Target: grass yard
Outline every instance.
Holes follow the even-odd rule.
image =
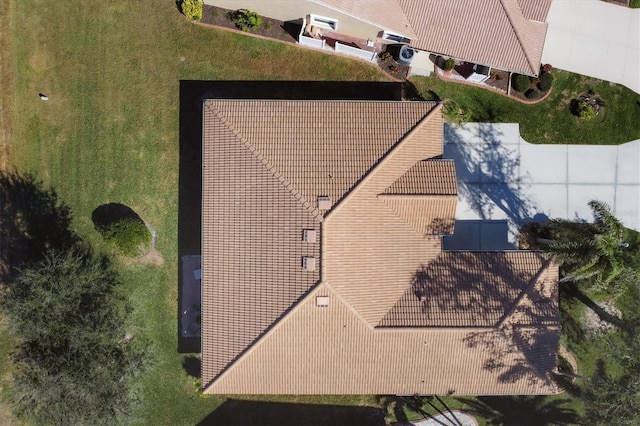
[[[135,2],[120,0],[92,1],[2,0],[10,6],[12,44],[3,52],[12,65],[10,71],[14,83],[12,97],[3,96],[2,107],[15,112],[11,136],[7,143],[12,167],[21,172],[31,171],[50,185],[72,209],[75,230],[97,246],[102,242],[91,221],[92,211],[101,204],[116,202],[130,207],[158,231],[157,248],[165,261],[160,265],[119,266],[125,284],[124,289],[134,307],[131,329],[136,334],[152,340],[156,362],[140,383],[143,398],[137,422],[141,424],[196,424],[222,404],[225,398],[197,396],[192,378],[183,369],[184,355],[177,354],[177,238],[179,81],[183,79],[202,80],[386,80],[385,76],[373,67],[354,61],[211,29],[189,23],[179,14],[173,2],[154,0]],[[364,398],[339,398],[341,405],[368,405],[376,401]],[[311,404],[333,404],[330,397],[306,397],[303,402]],[[6,345],[2,345],[0,356],[6,360]],[[51,99],[44,103],[38,96],[40,92]],[[0,373],[6,374],[7,363],[0,365]],[[6,334],[0,334],[0,343],[7,343]],[[291,397],[280,401],[297,401],[302,399]]]
[[[415,77],[411,79],[415,89],[415,94],[427,99],[453,99],[464,109],[471,112],[471,121],[484,122],[519,122],[522,138],[531,143],[576,144],[598,144],[605,145],[625,143],[640,138],[640,95],[621,85],[612,86],[607,82],[563,71],[553,70],[554,84],[551,94],[547,99],[534,105],[526,105],[503,96],[479,88],[442,81],[435,76],[425,77]],[[591,121],[585,122],[572,115],[569,109],[570,100],[591,89],[606,102],[605,111]]]
[[[134,307],[130,327],[132,333],[152,341],[155,363],[140,381],[142,400],[136,420],[137,424],[196,424],[203,420],[242,424],[242,410],[268,410],[273,419],[285,419],[292,411],[304,414],[300,407],[344,420],[345,416],[372,415],[365,407],[379,407],[375,396],[260,396],[233,398],[199,396],[195,391],[194,380],[183,367],[191,356],[177,353],[177,288],[178,156],[179,80],[330,80],[387,81],[385,75],[375,68],[359,62],[190,24],[177,11],[174,2],[155,0],[133,2],[122,0],[97,1],[1,0],[2,31],[10,33],[11,45],[2,45],[2,80],[5,91],[0,102],[0,112],[10,113],[14,120],[6,120],[3,113],[0,153],[19,172],[31,172],[46,181],[72,209],[76,231],[97,246],[102,243],[90,220],[94,208],[111,201],[129,206],[158,231],[157,248],[163,259],[160,265],[119,265],[124,291]],[[460,105],[473,111],[474,120],[520,122],[523,135],[529,142],[572,143],[620,143],[640,137],[638,96],[623,88],[557,71],[553,96],[539,105],[527,106],[483,90],[442,82],[433,78],[416,78],[411,80],[424,98],[432,98],[429,89],[440,97],[456,99]],[[568,96],[574,96],[591,87],[609,104],[603,120],[583,124],[568,113]],[[0,375],[5,380],[10,367],[6,361],[12,342],[7,333],[0,327]],[[8,410],[0,405],[0,423],[7,423]],[[445,401],[454,408],[464,406],[452,397]],[[49,96],[49,102],[39,100],[39,92]],[[6,382],[1,383],[0,395],[6,391]]]

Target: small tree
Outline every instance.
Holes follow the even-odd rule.
[[[193,20],[200,21],[203,15],[203,0],[182,0],[180,4],[182,13],[188,18]]]

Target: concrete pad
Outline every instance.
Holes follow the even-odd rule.
[[[640,185],[640,140],[634,142],[623,144],[618,147],[617,173],[616,182],[619,184],[631,184]]]
[[[434,65],[429,58],[429,53],[421,50],[416,50],[413,58],[411,64],[411,75],[428,76],[432,73],[434,69]]]
[[[473,225],[472,221],[505,221],[508,225],[508,244],[516,244],[517,231],[523,223],[550,218],[591,221],[593,217],[587,202],[596,199],[607,203],[613,208],[613,213],[632,229],[640,230],[640,140],[617,146],[567,145],[532,145],[518,137],[518,146],[512,145],[513,125],[496,125],[493,130],[486,126],[471,125],[458,129],[445,125],[445,131],[449,136],[445,141],[443,157],[455,159],[459,193],[456,219],[465,222],[456,233],[450,247],[485,250],[500,246],[504,232],[481,224]],[[481,135],[488,135],[489,141],[483,141]]]
[[[567,181],[567,160],[568,154],[566,145],[537,145],[528,143],[523,141],[520,147],[520,174],[523,182],[538,183],[558,183]]]
[[[567,197],[567,187],[566,183],[547,184],[542,183],[540,184],[533,184],[528,188],[524,189],[521,195],[522,198],[529,201],[531,205],[531,213],[530,217],[535,218],[538,216],[538,220],[544,220],[539,215],[543,215],[549,218],[566,218],[568,213]]]
[[[636,230],[640,230],[640,187],[637,185],[618,185],[616,188],[616,198],[615,203],[612,207],[616,213],[616,217],[627,227]]]
[[[611,4],[598,0],[556,1],[552,2],[547,19],[549,25],[542,56],[542,63],[550,63],[555,67],[576,73],[622,84],[639,93],[640,93],[640,64],[638,52],[640,45],[640,9],[632,9]],[[606,60],[615,56],[620,66]]]
[[[586,183],[603,184],[607,183],[614,184],[616,178],[617,146],[572,145],[568,147],[568,183]]]
[[[602,201],[613,207],[615,199],[615,185],[578,184],[568,184],[568,213],[566,219],[573,220],[580,220],[593,221],[593,215],[591,210],[588,205],[588,201],[595,200]]]

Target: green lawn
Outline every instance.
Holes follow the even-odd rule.
[[[415,77],[411,79],[417,93],[425,99],[453,99],[464,109],[471,112],[471,121],[488,122],[513,122],[520,123],[520,131],[523,138],[530,143],[579,144],[619,144],[640,138],[640,95],[620,85],[613,86],[607,82],[563,71],[554,70],[553,74],[555,78],[552,92],[547,99],[534,105],[526,105],[498,94],[474,87],[443,81],[434,76],[428,77]],[[569,109],[570,100],[591,89],[605,101],[606,107],[602,113],[591,121],[585,122],[572,115]]]
[[[15,111],[13,133],[10,145],[12,164],[20,171],[32,171],[50,185],[72,209],[75,230],[95,244],[100,244],[99,236],[93,228],[91,213],[99,205],[112,202],[125,204],[137,212],[158,231],[158,249],[164,260],[163,265],[120,265],[126,292],[134,307],[132,328],[137,333],[151,340],[156,361],[141,383],[143,399],[138,419],[141,424],[196,424],[212,412],[225,399],[197,396],[192,380],[182,368],[183,355],[177,353],[177,238],[179,81],[183,79],[202,80],[388,80],[379,70],[359,62],[193,25],[179,14],[173,2],[154,0],[135,2],[121,0],[52,2],[48,0],[11,0],[12,42],[10,53],[14,83],[13,99],[2,100]],[[364,398],[341,399],[341,405],[367,405],[373,400]],[[331,399],[307,397],[306,403],[331,403]],[[45,93],[51,99],[47,102],[41,101],[37,93]],[[280,398],[291,402],[301,398]],[[7,342],[5,335],[0,334],[1,342]]]
[[[155,364],[140,382],[142,401],[136,422],[140,424],[196,424],[224,405],[225,397],[201,397],[194,392],[193,380],[182,367],[185,356],[177,353],[177,241],[179,80],[342,80],[383,81],[387,78],[375,68],[354,61],[193,25],[179,15],[173,2],[154,0],[135,2],[121,0],[89,1],[11,0],[11,49],[8,53],[14,82],[12,97],[2,99],[3,107],[14,112],[11,161],[18,171],[32,171],[55,189],[63,202],[71,206],[77,232],[98,246],[101,241],[91,222],[91,212],[101,204],[112,202],[127,204],[158,230],[158,249],[164,260],[161,265],[118,265],[124,281],[124,290],[133,306],[132,331],[152,341]],[[618,143],[640,137],[636,96],[618,87],[591,83],[609,105],[604,123],[579,123],[571,116],[563,113],[561,94],[580,77],[556,73],[558,81],[552,98],[531,108],[489,92],[417,77],[412,80],[422,93],[432,90],[442,97],[455,98],[461,105],[473,109],[476,119],[519,122],[524,136],[529,142]],[[377,406],[374,396],[302,396],[290,397],[254,396],[249,400],[333,406],[338,417],[351,406]],[[6,359],[11,341],[0,329],[0,359]],[[10,366],[0,362],[0,376],[5,377]],[[51,99],[44,103],[37,97],[41,91]]]

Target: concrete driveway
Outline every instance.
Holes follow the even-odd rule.
[[[454,236],[445,238],[445,249],[492,250],[503,250],[517,247],[516,240],[519,227],[524,223],[555,218],[592,221],[593,217],[587,203],[594,199],[606,202],[626,227],[640,231],[640,140],[616,146],[570,145],[531,145],[520,137],[518,124],[492,124],[470,123],[458,128],[447,123],[444,128],[444,158],[454,159],[456,167],[459,196],[456,218],[456,230]]]
[[[600,0],[554,0],[551,5],[547,19],[549,25],[542,57],[542,63],[549,63],[554,67],[624,85],[640,94],[640,9],[632,9],[604,2]]]

